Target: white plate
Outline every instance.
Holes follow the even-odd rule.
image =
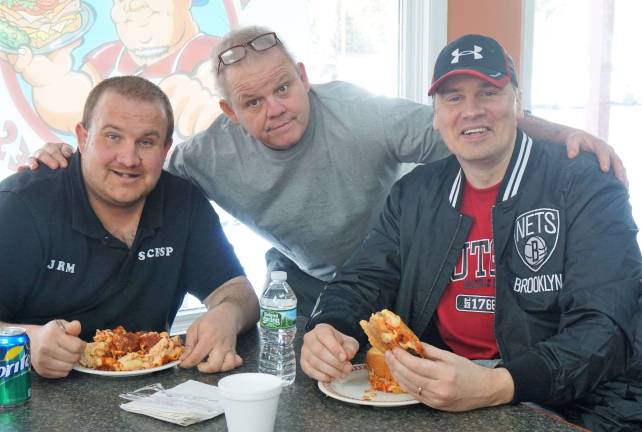
[[[144,375],[156,372],[174,367],[180,363],[178,360],[158,367],[153,368],[136,370],[128,371],[109,371],[87,368],[77,365],[73,367],[73,370],[83,373],[112,377],[129,377],[133,376]]]
[[[392,407],[416,404],[420,402],[410,395],[405,393],[399,394],[376,391],[371,390],[368,375],[367,369],[365,364],[352,365],[352,371],[345,379],[338,379],[328,383],[318,382],[318,386],[321,391],[331,397],[346,402],[355,404],[376,406],[383,407]]]

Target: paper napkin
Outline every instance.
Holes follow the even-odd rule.
[[[120,396],[133,401],[119,405],[123,409],[130,412],[142,414],[162,420],[185,426],[212,418],[223,413],[223,409],[217,387],[192,380],[189,380],[165,391],[160,384],[149,386]],[[149,388],[158,390],[149,396]]]

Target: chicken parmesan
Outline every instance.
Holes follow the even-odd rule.
[[[384,355],[385,351],[398,347],[403,349],[416,356],[425,357],[425,351],[419,339],[409,327],[403,322],[399,316],[384,308],[382,311],[372,314],[369,321],[361,320],[359,324],[365,332],[372,347],[366,354],[366,363],[370,383],[373,390],[396,393],[405,393],[393,377],[385,361]]]
[[[158,367],[178,359],[185,349],[178,335],[171,338],[167,332],[128,332],[121,325],[112,330],[97,330],[92,342],[87,344],[81,356],[80,365],[89,368],[108,371],[128,371],[153,368]]]

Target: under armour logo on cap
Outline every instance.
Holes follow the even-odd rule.
[[[512,60],[501,45],[496,40],[482,35],[471,34],[460,37],[449,44],[440,52],[435,65],[432,83],[428,93],[431,96],[436,92],[441,84],[448,78],[455,75],[470,75],[483,80],[497,87],[502,88],[510,82],[517,87],[517,81]]]
[[[481,59],[484,57],[480,54],[483,49],[480,47],[476,45],[475,44],[473,50],[463,51],[460,52],[459,48],[455,49],[451,54],[453,57],[451,64],[455,64],[459,62],[459,57],[462,56],[467,55],[471,55],[472,53],[474,59]]]

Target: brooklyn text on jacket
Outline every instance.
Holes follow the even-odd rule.
[[[551,275],[542,275],[524,278],[516,277],[513,288],[514,292],[526,294],[535,294],[544,292],[559,291],[563,288],[563,274],[553,274]]]

